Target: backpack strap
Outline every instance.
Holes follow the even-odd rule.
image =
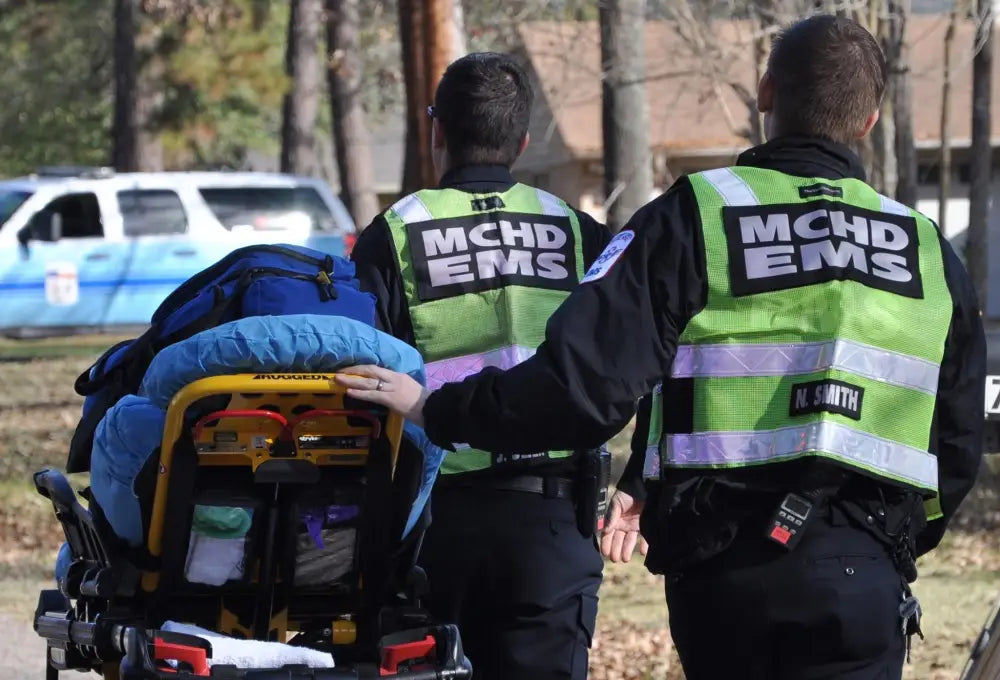
[[[117,343],[105,351],[94,363],[78,376],[74,383],[74,389],[78,395],[86,397],[94,394],[108,383],[112,374],[116,372],[117,367],[122,366],[133,352],[131,348],[126,351],[125,355],[111,371],[104,371],[105,365],[112,355],[124,346],[131,343],[133,346],[140,343],[145,338],[145,334],[139,338],[132,340],[127,340]]]
[[[67,457],[66,468],[67,473],[89,472],[90,468],[94,437],[96,428],[112,404],[102,399],[102,403],[94,404],[80,420],[72,436]]]
[[[242,318],[242,308],[243,294],[255,278],[253,273],[248,270],[243,272],[237,284],[230,295],[226,296],[222,287],[217,285],[213,287],[213,306],[207,313],[193,320],[167,336],[160,338],[156,345],[156,351],[204,331],[215,327],[229,319]]]
[[[85,412],[74,431],[70,444],[66,467],[67,473],[89,472],[94,438],[97,427],[107,411],[125,395],[135,393],[154,354],[151,334],[147,332],[134,341],[117,364],[107,371],[103,370],[106,360],[125,343],[120,343],[110,349],[90,368],[78,377],[74,386],[77,393],[94,401]]]

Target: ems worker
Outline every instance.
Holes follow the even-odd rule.
[[[437,188],[419,191],[398,201],[360,234],[352,253],[361,281],[379,300],[384,329],[418,348],[425,359],[428,383],[432,388],[473,374],[486,365],[507,369],[529,357],[543,340],[546,320],[574,288],[611,238],[605,227],[548,192],[515,182],[509,169],[525,148],[533,94],[526,73],[507,55],[475,52],[456,61],[443,74],[431,108],[433,161],[439,180]],[[577,478],[581,456],[564,450],[473,448],[457,446],[444,462],[431,499],[432,521],[420,557],[430,583],[430,609],[441,620],[458,623],[476,678],[585,678],[603,565],[592,527],[578,529],[578,512],[594,502]],[[457,409],[451,416],[457,422],[465,416]]]
[[[609,553],[622,560],[641,518],[651,572],[666,574],[666,595],[673,637],[688,680],[728,678],[900,678],[908,634],[919,628],[917,601],[910,596],[915,557],[934,548],[973,483],[981,458],[986,343],[975,294],[963,266],[930,219],[870,189],[850,145],[872,130],[884,91],[885,63],[877,41],[854,21],[817,15],[789,28],[776,41],[757,93],[769,142],[743,153],[735,166],[689,175],[635,214],[547,325],[546,340],[532,358],[507,372],[491,369],[431,393],[405,377],[372,366],[348,369],[362,377],[343,377],[354,395],[401,409],[442,446],[457,440],[498,449],[587,447],[605,440],[629,422],[637,397],[652,393],[643,429],[650,434],[631,462],[626,479],[644,464],[647,492],[635,483],[620,496],[605,536]]]

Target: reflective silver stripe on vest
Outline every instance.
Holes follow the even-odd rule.
[[[541,206],[542,213],[551,216],[567,216],[567,211],[558,198],[552,194],[536,188],[535,191]]]
[[[719,168],[700,173],[709,182],[722,197],[726,205],[733,206],[756,205],[760,202],[750,186],[730,168]]]
[[[910,214],[909,210],[902,204],[886,196],[879,194],[882,212],[904,216],[909,216]]]
[[[486,352],[478,353],[455,357],[427,363],[425,367],[428,389],[435,390],[448,382],[458,382],[486,367],[495,367],[505,370],[513,367],[531,357],[536,352],[535,348],[513,345]]]
[[[933,395],[937,394],[939,367],[930,361],[845,339],[830,341],[782,344],[702,345],[682,345],[678,347],[672,370],[672,378],[708,377],[741,377],[794,375],[834,369],[852,373],[889,384],[918,390]]]
[[[404,224],[410,224],[432,220],[433,216],[420,199],[416,193],[404,197],[395,203],[390,209],[397,214]]]
[[[793,458],[810,453],[825,455],[922,488],[937,489],[937,458],[930,453],[860,431],[828,420],[805,425],[755,432],[705,432],[689,434],[672,434],[667,437],[665,467],[734,467]]]
[[[643,475],[643,479],[660,479],[661,462],[659,445],[647,445],[644,458]]]

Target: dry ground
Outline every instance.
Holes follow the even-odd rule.
[[[66,447],[77,420],[81,402],[71,388],[76,377],[113,338],[33,341],[29,343],[0,340],[0,628],[0,680],[24,680],[41,677],[43,645],[31,630],[30,620],[39,589],[49,584],[52,560],[62,536],[49,508],[30,488],[31,473],[47,465],[59,467],[64,463]],[[911,660],[904,677],[915,680],[957,680],[970,647],[1000,591],[1000,476],[985,468],[979,487],[941,549],[921,564],[921,577],[915,587],[925,609],[925,641],[915,640]],[[607,564],[592,658],[592,680],[619,680],[647,678],[681,680],[683,676],[671,647],[661,580],[645,571],[638,558],[628,565]],[[616,439],[616,451],[625,452],[628,432]]]

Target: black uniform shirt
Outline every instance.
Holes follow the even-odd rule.
[[[390,231],[384,216],[380,215],[359,235],[350,258],[355,262],[362,289],[375,295],[377,299],[377,325],[380,329],[415,347],[415,339],[402,279]],[[439,183],[439,188],[450,188],[475,193],[505,192],[516,183],[508,168],[500,165],[474,165],[454,168],[446,172]],[[588,214],[574,209],[580,224],[584,269],[588,268],[606,246],[611,236],[609,230]],[[553,465],[550,470],[558,472],[562,465]]]
[[[635,235],[604,277],[581,284],[549,320],[544,343],[532,358],[507,372],[489,368],[459,383],[447,384],[431,395],[424,409],[427,436],[443,447],[457,441],[499,452],[594,446],[618,433],[636,413],[637,400],[669,374],[680,336],[690,319],[705,307],[707,296],[706,262],[693,191],[683,177],[664,194],[639,210],[625,227]],[[947,282],[953,299],[953,315],[941,367],[931,451],[938,456],[941,499],[945,520],[933,523],[917,543],[922,552],[939,541],[946,522],[973,485],[981,455],[985,366],[985,341],[976,295],[965,271],[947,240],[941,238]],[[845,147],[816,139],[781,138],[742,153],[737,164],[771,169],[798,176],[832,179],[865,177],[856,155]],[[641,498],[641,452],[635,450],[620,487]]]

